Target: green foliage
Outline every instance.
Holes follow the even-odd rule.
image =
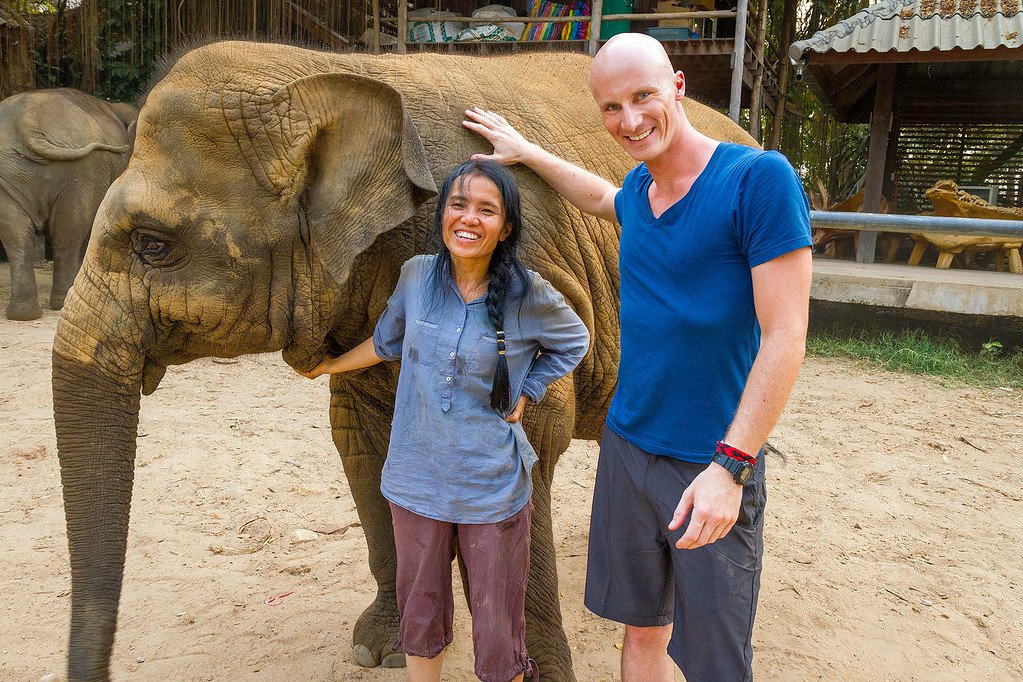
[[[23,14],[40,14],[53,13],[57,11],[57,2],[44,2],[26,1],[22,0],[14,3],[14,10]]]
[[[982,357],[995,358],[1002,354],[1003,346],[999,341],[990,341],[982,344],[982,349],[980,353]]]
[[[51,66],[48,61],[44,52],[37,49],[31,49],[30,53],[34,67],[36,88],[51,88],[60,86],[60,69],[55,66]]]
[[[141,0],[100,0],[98,9],[103,20],[101,25],[99,42],[100,48],[96,94],[101,97],[117,101],[135,101],[147,87],[152,66],[151,59],[142,59],[143,55],[149,56],[154,53],[154,33],[139,31],[140,35],[136,35],[136,27],[142,24],[145,3]]]
[[[792,92],[792,99],[804,113],[802,120],[792,117],[782,137],[783,150],[802,177],[809,191],[816,192],[819,184],[826,188],[829,197],[837,202],[852,194],[866,172],[869,126],[865,124],[847,124],[839,123],[804,82],[796,85]]]
[[[809,193],[816,192],[819,184],[824,186],[832,200],[841,200],[852,194],[866,171],[869,126],[862,124],[844,124],[837,122],[805,81],[790,84],[788,98],[803,115],[787,114],[779,147],[798,171]],[[841,0],[835,1],[812,0],[800,2],[797,7],[795,40],[807,39],[818,31],[832,26],[871,4],[865,0]],[[781,17],[784,4],[781,0],[774,0],[778,8],[771,6],[769,30],[778,44],[787,42],[782,34]]]
[[[979,351],[973,352],[965,349],[953,339],[932,337],[922,331],[914,330],[896,334],[888,331],[874,334],[862,333],[857,336],[841,336],[830,333],[814,333],[808,338],[807,349],[810,354],[823,357],[842,357],[858,359],[880,368],[905,373],[935,376],[951,382],[992,387],[1023,387],[1023,348],[1018,349],[1011,355],[1004,354],[1002,344],[996,340],[984,343]]]

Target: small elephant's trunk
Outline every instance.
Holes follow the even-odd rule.
[[[85,305],[73,290],[60,320],[54,342],[52,379],[55,423],[65,509],[72,576],[72,605],[67,678],[71,680],[104,680],[109,678],[109,662],[113,643],[124,565],[134,468],[142,370],[144,354],[124,339],[102,338],[111,328],[109,319]]]

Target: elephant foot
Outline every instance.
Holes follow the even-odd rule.
[[[541,678],[544,682],[576,682],[571,654],[567,651],[563,653],[557,652],[533,651],[529,649],[529,655],[535,662]],[[526,679],[532,679],[527,674]]]
[[[53,310],[61,310],[64,306],[66,295],[62,295],[58,296],[51,296],[49,303],[50,308]]]
[[[16,301],[12,300],[9,304],[6,310],[6,315],[7,319],[17,321],[28,321],[38,319],[42,317],[42,310],[36,301]]]
[[[405,654],[392,647],[398,635],[398,616],[394,595],[380,596],[359,616],[353,631],[353,656],[356,663],[363,667],[405,668]]]
[[[372,652],[365,645],[358,644],[353,647],[353,655],[356,663],[363,667],[376,667],[377,655]],[[379,667],[394,669],[406,667],[405,654],[401,652],[392,652],[379,661]]]

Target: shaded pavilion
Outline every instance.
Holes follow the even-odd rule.
[[[902,133],[912,126],[917,130],[954,124],[973,126],[994,124],[1004,133],[996,148],[987,149],[980,162],[989,173],[1008,164],[1023,165],[1023,18],[1023,0],[886,0],[790,46],[789,53],[798,75],[809,75],[811,86],[839,122],[871,124],[863,211],[878,212],[882,195],[890,198],[900,145],[910,140]],[[874,262],[876,232],[862,232],[856,258],[858,262]],[[965,149],[959,149],[959,159],[930,159],[930,167],[948,172],[962,166]],[[1015,187],[1005,186],[1006,205],[1019,205],[1023,198],[1023,179],[1017,178]],[[915,145],[918,152],[926,150],[926,137]]]

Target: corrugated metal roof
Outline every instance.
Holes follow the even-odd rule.
[[[1023,47],[1023,0],[888,0],[874,5],[831,27],[815,33],[811,38],[793,43],[788,52],[794,64],[804,59],[807,53],[877,52],[946,51],[956,48],[967,50]]]

